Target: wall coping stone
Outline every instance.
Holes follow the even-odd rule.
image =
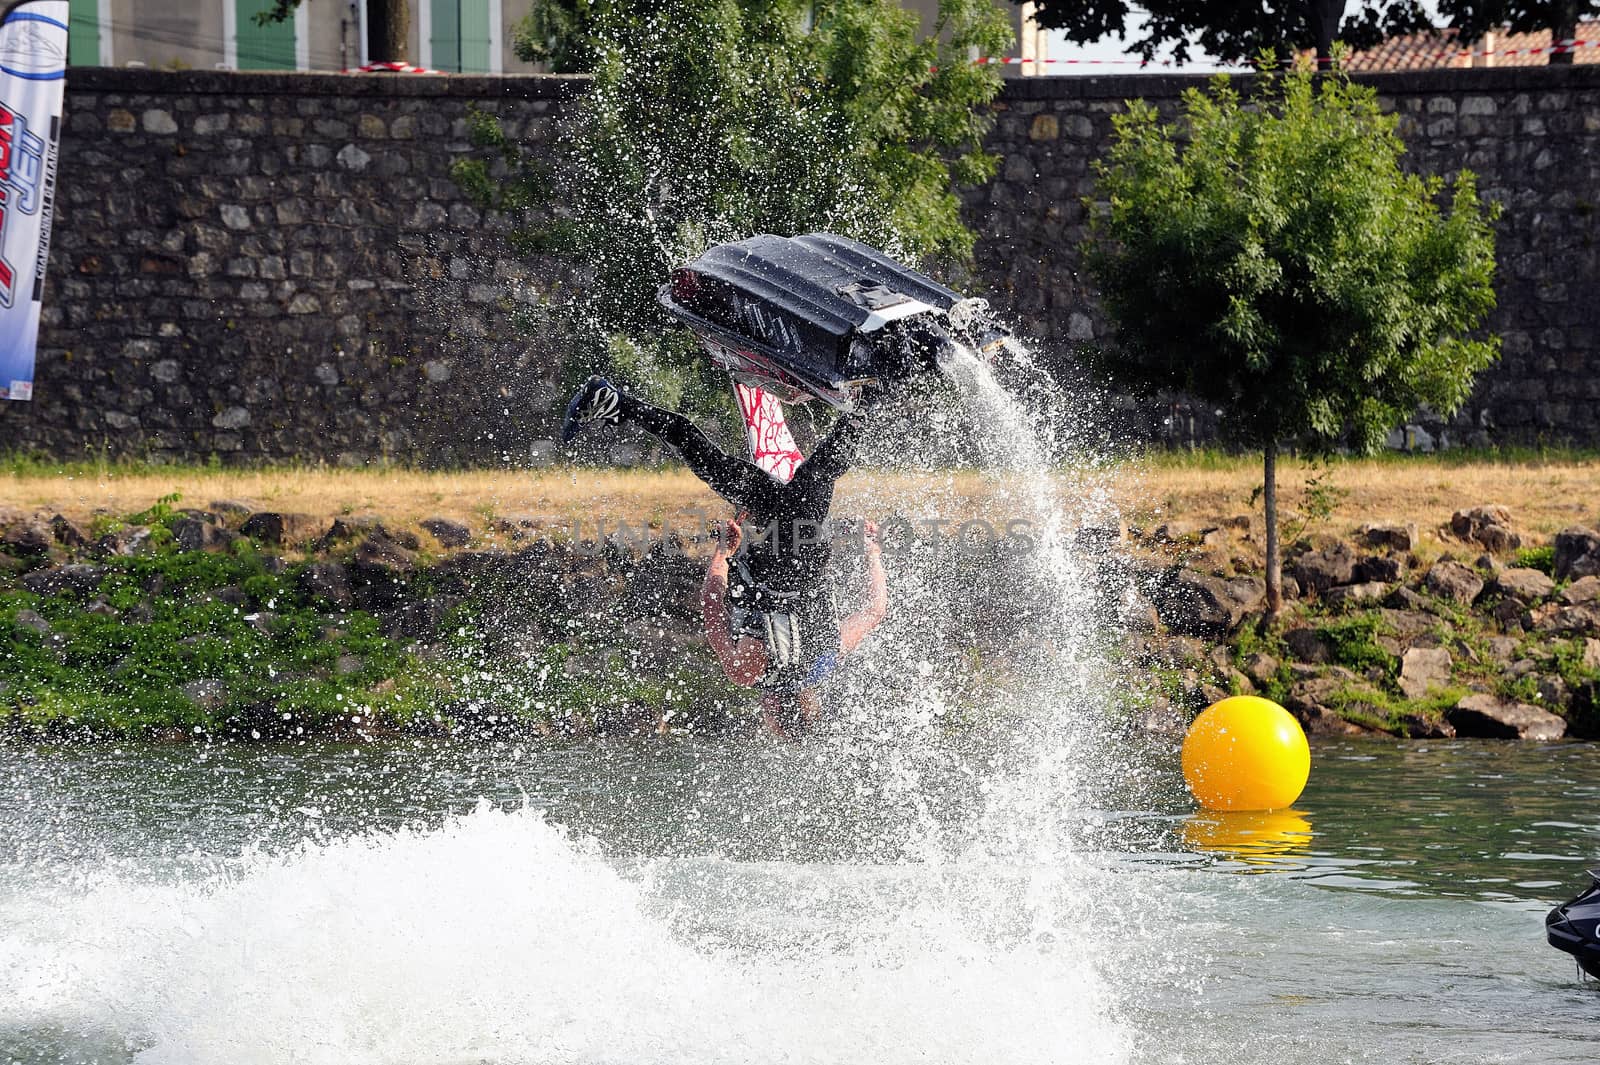
[[[1452,68],[1356,75],[1354,82],[1374,86],[1382,95],[1530,90],[1541,91],[1600,88],[1600,64],[1577,64],[1566,66]],[[1007,79],[999,99],[1006,102],[1088,99],[1121,99],[1143,97],[1176,97],[1187,88],[1204,87],[1215,76],[1210,74],[1143,74],[1094,76],[1035,77]],[[1247,88],[1254,75],[1233,75],[1233,83]]]
[[[147,68],[113,67],[73,67],[67,75],[68,92],[109,92],[135,94],[197,95],[322,95],[348,97],[419,97],[568,99],[586,88],[591,79],[588,75],[523,74],[501,75],[443,75],[206,70],[175,71]]]

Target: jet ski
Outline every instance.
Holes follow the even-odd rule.
[[[657,293],[661,305],[699,338],[715,363],[732,374],[736,384],[766,393],[779,403],[804,403],[817,398],[841,410],[851,410],[864,386],[935,369],[967,352],[989,362],[1002,351],[1026,355],[991,314],[986,300],[970,299],[860,242],[826,232],[790,237],[763,235],[714,247],[675,271]]]
[[[1547,939],[1550,945],[1575,956],[1579,967],[1592,978],[1600,979],[1600,870],[1590,870],[1591,885],[1573,899],[1554,908],[1546,917]]]

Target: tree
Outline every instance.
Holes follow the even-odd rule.
[[[522,61],[547,63],[552,73],[592,73],[599,61],[599,44],[595,34],[603,0],[535,0],[527,15],[516,26],[513,36],[513,51]]]
[[[410,26],[409,6],[407,0],[367,0],[367,48],[369,60],[373,62],[408,62],[408,41]],[[254,17],[258,24],[284,21],[290,18],[303,0],[271,0],[271,6],[257,13]]]
[[[1388,431],[1422,405],[1450,414],[1467,399],[1474,374],[1497,357],[1498,339],[1468,337],[1494,305],[1493,206],[1480,206],[1472,173],[1462,170],[1449,188],[1449,210],[1441,209],[1442,179],[1403,173],[1396,119],[1381,113],[1374,90],[1302,67],[1289,73],[1267,70],[1247,100],[1224,78],[1184,94],[1179,123],[1164,125],[1151,105],[1135,99],[1114,121],[1114,143],[1097,166],[1097,195],[1084,255],[1117,333],[1117,348],[1097,359],[1110,376],[1137,389],[1172,389],[1223,407],[1232,439],[1264,452],[1268,609],[1274,616],[1282,604],[1274,462],[1280,447],[1293,443],[1313,453],[1376,450]]]
[[[655,291],[673,268],[710,245],[764,232],[790,234],[828,228],[914,258],[933,256],[956,262],[970,257],[973,237],[962,221],[955,186],[992,177],[997,161],[980,147],[992,119],[984,106],[1000,91],[997,71],[967,61],[969,47],[989,53],[1010,43],[1006,17],[988,0],[943,0],[935,36],[919,39],[917,16],[890,0],[616,0],[592,6],[595,73],[548,164],[506,142],[492,122],[480,122],[477,139],[501,158],[463,160],[455,177],[484,205],[519,217],[527,235],[563,253],[583,270],[583,288],[565,304],[566,320],[596,343],[587,357],[661,390],[684,387],[683,369],[704,364],[656,304]],[[543,211],[558,205],[559,221],[549,224]]]
[[[1143,36],[1132,43],[1128,51],[1149,62],[1169,46],[1177,64],[1188,62],[1192,42],[1226,62],[1247,62],[1269,52],[1282,62],[1310,48],[1325,66],[1336,39],[1358,48],[1370,47],[1390,35],[1426,30],[1433,26],[1422,4],[1415,0],[1361,0],[1347,18],[1345,0],[1301,0],[1289,3],[1261,4],[1235,3],[1224,0],[1149,0],[1136,6],[1147,14]],[[1042,26],[1064,30],[1069,40],[1088,44],[1113,35],[1125,37],[1136,8],[1129,0],[1039,0],[1038,20]]]

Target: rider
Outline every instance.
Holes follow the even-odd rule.
[[[677,450],[696,475],[760,529],[746,545],[732,524],[709,565],[702,597],[707,634],[726,672],[737,684],[762,687],[768,720],[802,727],[817,716],[814,687],[837,668],[840,656],[851,651],[882,618],[885,593],[875,537],[868,542],[868,558],[873,584],[873,602],[841,625],[823,577],[832,552],[825,529],[837,479],[850,467],[865,419],[860,410],[846,415],[785,483],[755,464],[723,453],[684,415],[656,407],[617,388],[603,377],[591,377],[569,403],[561,437],[566,444],[585,426],[631,421]],[[723,618],[723,599],[730,609]]]

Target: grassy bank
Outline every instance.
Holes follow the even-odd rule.
[[[197,506],[211,500],[239,499],[255,507],[327,516],[374,513],[405,524],[437,515],[486,525],[513,515],[555,525],[602,517],[660,524],[683,518],[696,508],[718,515],[726,508],[686,470],[601,470],[557,467],[538,470],[419,471],[396,468],[349,470],[323,467],[236,469],[107,463],[53,464],[14,459],[0,463],[0,507],[58,513],[84,524],[98,513],[126,514],[172,492]],[[1344,528],[1371,522],[1415,523],[1424,530],[1436,529],[1461,507],[1492,503],[1509,507],[1527,532],[1548,536],[1571,524],[1600,521],[1600,456],[1571,452],[1510,452],[1502,454],[1450,453],[1438,456],[1393,455],[1320,464],[1285,458],[1278,468],[1284,506],[1292,524]],[[1210,524],[1258,511],[1251,495],[1261,482],[1258,458],[1206,451],[1157,454],[1112,465],[1106,470],[1113,497],[1131,524],[1152,526],[1171,519]],[[994,507],[998,481],[976,474],[879,473],[849,476],[841,483],[839,510],[877,514],[896,508],[915,514],[941,507],[957,518]]]

